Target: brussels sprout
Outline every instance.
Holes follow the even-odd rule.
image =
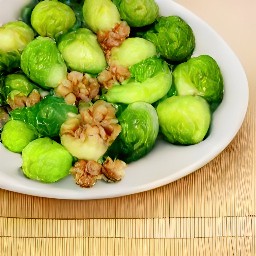
[[[85,23],[92,31],[96,33],[100,31],[108,31],[112,30],[115,26],[117,24],[121,22],[120,15],[118,10],[114,3],[110,0],[86,0],[84,1],[83,10],[83,15]]]
[[[95,74],[100,72],[105,69],[107,65],[103,51],[98,43],[96,35],[88,29],[84,28],[81,28],[74,31],[68,33],[62,36],[58,44],[58,47],[61,53],[69,68],[80,72],[87,73],[91,73]]]
[[[83,15],[83,0],[62,0],[58,1],[61,2],[71,7],[74,12],[76,17],[76,21],[72,28],[69,30],[75,30],[82,27],[86,27],[85,26]]]
[[[20,60],[21,56],[20,52],[16,51],[8,52],[4,52],[0,51],[0,73],[5,72],[9,73],[15,69],[19,68],[20,64]]]
[[[20,66],[20,57],[21,53],[27,44],[34,39],[34,33],[32,29],[25,23],[21,21],[13,21],[7,23],[0,28],[0,39],[1,37],[0,44],[0,72],[6,71],[9,72]]]
[[[21,52],[25,47],[28,43],[34,39],[34,33],[32,29],[25,23],[21,21],[13,21],[5,24],[1,27],[0,28],[0,39],[1,37],[0,44],[0,51],[5,53],[7,52],[11,52],[16,51]]]
[[[146,40],[142,38],[137,37],[133,38],[127,38],[119,47],[115,47],[111,49],[109,61],[112,65],[119,65],[127,67],[129,67],[145,59],[156,55],[156,49],[155,45],[147,40]]]
[[[118,118],[120,124],[122,129],[117,139],[113,144],[107,153],[111,156],[121,159],[127,163],[138,160],[144,156],[151,151],[155,144],[159,129],[159,125],[157,113],[155,109],[151,104],[144,102],[134,102],[136,103],[129,104],[125,110],[121,114]]]
[[[29,143],[23,150],[22,153],[22,170],[25,175],[29,178],[35,180],[47,183],[52,183],[57,181],[67,176],[72,165],[73,158],[65,148],[61,145],[54,141],[49,138],[39,138]]]
[[[184,63],[179,64],[173,71],[173,81],[177,91],[177,95],[197,95],[201,96],[207,100],[211,104],[218,104],[222,101],[224,92],[224,84],[222,74],[220,69],[217,63],[211,56],[207,55],[199,55],[201,56],[191,58],[191,59]]]
[[[47,37],[43,37],[39,36],[34,40],[29,43],[24,50],[21,56],[21,68],[26,75],[34,82],[46,89],[53,88],[57,87],[60,82],[66,79],[67,73],[67,68],[65,63],[56,45],[55,41]]]
[[[59,135],[60,128],[63,122],[66,120],[70,113],[77,114],[78,109],[74,106],[66,104],[64,99],[49,95],[48,95],[35,105],[31,107],[19,108],[12,111],[10,113],[11,118],[15,120],[20,120],[34,127],[38,134],[42,136],[49,137],[54,137]]]
[[[1,138],[3,145],[9,150],[13,152],[19,153],[33,140],[37,138],[36,132],[27,124],[21,121],[17,120],[9,120],[4,126],[2,131]]]
[[[130,68],[131,72],[131,78],[125,81],[119,85],[115,85],[108,90],[106,92],[103,96],[108,102],[129,104],[138,101],[143,101],[149,103],[153,103],[165,96],[170,89],[172,84],[172,75],[170,70],[166,62],[156,57],[152,57],[140,62],[136,64]]]
[[[71,28],[72,28],[76,21],[76,17],[74,11],[67,5],[57,1],[42,1],[36,5],[32,12],[31,17],[31,25],[40,36],[56,38],[60,35],[65,33]]]
[[[195,37],[192,29],[184,20],[177,16],[170,16],[166,17],[160,17],[151,29],[140,35],[142,36],[156,45],[157,50],[160,54],[162,56],[171,62],[183,62],[190,58],[194,50],[195,46]]]
[[[141,27],[152,24],[155,21],[159,14],[159,8],[155,1],[153,0],[143,0],[139,1],[135,0],[115,0],[117,1],[113,1],[117,6],[120,13],[121,19],[125,20],[131,27]]]
[[[189,95],[185,96],[173,96],[166,99],[159,103],[157,107],[157,112],[159,120],[160,130],[164,136],[166,140],[171,143],[178,144],[186,144],[184,145],[195,144],[201,142],[205,137],[207,133],[210,126],[211,120],[211,114],[210,110],[209,105],[206,100],[199,96],[194,96]]]
[[[12,102],[16,96],[27,96],[31,93],[33,89],[37,89],[37,86],[30,81],[24,74],[18,73],[13,73],[15,74],[10,74],[6,76],[5,80],[4,89],[5,98],[7,103],[10,104],[11,100]]]

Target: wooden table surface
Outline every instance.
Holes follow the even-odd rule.
[[[176,2],[183,5],[202,18],[218,32],[230,46],[240,59],[248,78],[250,93],[248,112],[241,128],[237,135],[226,149],[217,157],[205,166],[190,175],[168,185],[146,192],[114,199],[83,201],[71,201],[34,197],[6,191],[0,190],[0,256],[21,255],[76,255],[146,255],[240,255],[256,255],[255,242],[256,220],[256,113],[255,109],[256,105],[256,0],[217,0],[213,1],[193,0],[180,0]]]

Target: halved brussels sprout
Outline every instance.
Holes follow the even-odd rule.
[[[69,175],[69,171],[72,166],[73,157],[70,154],[62,145],[46,137],[37,139],[31,142],[23,149],[22,154],[22,170],[25,175],[30,179],[31,179],[47,183],[52,183],[64,178]]]
[[[195,37],[192,29],[186,21],[177,16],[169,16],[167,17],[159,17],[159,18],[152,28],[147,31],[142,33],[141,36],[155,44],[157,49],[161,56],[165,58],[171,62],[181,62],[185,61],[190,58],[194,50],[195,46]]]
[[[86,104],[79,109],[79,115],[69,117],[66,121],[62,124],[60,132],[61,142],[64,147],[75,157],[79,159],[87,160],[91,160],[98,161],[104,154],[119,134],[121,129],[117,122],[118,122],[115,115],[116,109],[109,103],[101,100],[97,100],[94,104]]]
[[[83,10],[83,15],[85,23],[88,27],[90,29],[94,32],[96,33],[100,31],[108,31],[112,30],[115,26],[117,24],[121,22],[120,15],[118,10],[114,3],[110,0],[86,0],[84,1]]]
[[[104,70],[107,65],[104,53],[99,44],[96,35],[87,28],[81,28],[74,31],[70,32],[66,34],[61,37],[58,43],[58,48],[60,51],[69,68],[80,72],[96,74]]]
[[[121,19],[125,20],[131,27],[141,27],[152,24],[155,21],[159,14],[159,8],[155,1],[153,0],[143,0],[139,1],[135,0],[114,0],[113,2],[116,4],[120,13]]]
[[[126,109],[122,112],[118,119],[122,129],[117,139],[113,144],[107,153],[108,154],[113,157],[121,159],[127,163],[138,160],[150,152],[154,146],[157,138],[159,129],[159,125],[157,113],[155,109],[151,104],[144,102],[135,102],[128,105]]]
[[[211,104],[218,105],[222,101],[224,92],[224,84],[222,74],[220,69],[217,63],[211,56],[207,55],[201,55],[196,57],[192,57],[191,59],[184,63],[179,64],[173,71],[173,81],[177,91],[177,95],[197,95],[201,96],[207,100]]]
[[[40,1],[34,8],[31,15],[31,25],[40,36],[56,38],[60,35],[65,33],[71,28],[72,28],[76,21],[76,17],[74,11],[67,5],[57,1]]]
[[[54,40],[47,37],[43,37],[39,36],[28,44],[22,53],[21,58],[21,68],[26,75],[33,81],[45,89],[55,88],[59,85],[61,81],[65,79],[67,75],[67,68],[62,56],[58,49]]]
[[[5,53],[7,52],[11,52],[16,51],[21,52],[25,47],[28,43],[34,39],[34,33],[32,29],[25,23],[21,21],[13,21],[5,24],[1,27],[0,28],[0,39],[1,37],[0,44],[0,51]]]
[[[129,67],[139,62],[148,58],[156,55],[156,48],[154,44],[147,40],[142,38],[136,37],[132,38],[130,37],[125,40],[119,47],[113,47],[110,53],[109,63],[112,65],[122,66]]]
[[[24,74],[20,73],[13,73],[15,74],[10,74],[6,76],[4,83],[4,93],[6,101],[7,104],[8,102],[9,106],[14,99],[14,98],[18,96],[20,97],[24,96],[27,97],[34,89],[38,89],[38,87],[29,80]]]
[[[34,33],[32,29],[25,23],[21,21],[13,21],[5,24],[0,28],[0,39],[1,37],[0,44],[0,72],[10,72],[14,69],[20,67],[20,58],[21,53],[27,44],[34,39]]]
[[[178,144],[182,144],[186,145],[195,144],[201,142],[205,137],[209,129],[211,121],[211,113],[209,105],[206,100],[199,96],[193,96],[190,95],[186,96],[173,96],[166,99],[160,102],[157,107],[157,112],[159,120],[160,130],[164,136],[165,139],[171,143]]]
[[[21,153],[24,148],[33,140],[37,138],[37,135],[35,131],[30,125],[18,120],[9,120],[4,126],[1,135],[1,139],[4,146],[9,150],[13,152],[20,153]]]
[[[143,101],[149,103],[153,103],[165,96],[170,89],[172,84],[172,75],[167,63],[164,61],[156,57],[152,57],[140,62],[136,64],[130,68],[131,74],[131,78],[125,81],[121,84],[115,85],[110,88],[106,92],[103,96],[108,102],[129,104],[138,101]]]

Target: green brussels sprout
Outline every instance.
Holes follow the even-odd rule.
[[[112,48],[110,54],[109,62],[113,65],[129,67],[145,59],[156,55],[156,48],[154,44],[149,41],[142,38],[136,37],[132,38],[130,37],[125,40],[120,46]]]
[[[20,61],[21,53],[27,44],[34,39],[34,33],[32,29],[25,23],[21,21],[13,21],[5,24],[0,28],[0,39],[1,37],[0,44],[0,72],[10,72],[16,68],[20,67]]]
[[[102,97],[106,99],[108,102],[129,104],[138,101],[143,101],[149,103],[153,103],[165,96],[170,89],[172,84],[172,74],[166,62],[156,57],[151,57],[136,64],[131,67],[130,66],[131,78],[124,81],[122,84],[113,86],[105,92]]]
[[[144,33],[141,34],[141,36],[155,44],[158,52],[160,55],[171,62],[183,62],[190,58],[194,50],[195,46],[195,37],[192,28],[184,20],[177,16],[169,16],[167,17],[160,17],[154,25],[154,26]]]
[[[74,12],[76,17],[76,21],[72,28],[69,30],[75,30],[82,27],[86,27],[85,26],[83,15],[83,0],[62,0],[58,1],[61,2],[71,7]]]
[[[2,73],[7,72],[7,73],[11,72],[16,69],[20,67],[20,60],[21,56],[20,52],[16,51],[8,52],[2,52],[0,49],[0,73]]]
[[[59,135],[60,128],[63,122],[66,120],[70,113],[77,114],[78,110],[75,106],[66,104],[65,100],[56,96],[48,95],[35,105],[30,107],[18,108],[10,112],[11,119],[22,121],[33,126],[40,136],[49,137],[55,137]]]
[[[47,183],[52,183],[64,178],[69,174],[69,171],[72,166],[73,158],[67,150],[63,146],[49,138],[45,137],[46,138],[39,138],[31,142],[23,149],[22,154],[22,170],[27,178]]]
[[[32,12],[31,17],[31,25],[40,36],[56,38],[60,35],[65,33],[71,28],[72,28],[76,21],[76,17],[74,12],[71,7],[67,5],[57,1],[42,1],[36,5]]]
[[[166,140],[174,144],[183,144],[185,145],[196,144],[202,141],[205,137],[209,129],[211,121],[211,113],[209,105],[206,100],[199,96],[194,96],[189,95],[185,96],[173,96],[166,99],[159,103],[156,109],[158,116],[159,120],[160,130]]]
[[[138,160],[150,152],[154,146],[157,138],[159,129],[159,125],[157,113],[155,109],[151,104],[144,102],[135,102],[128,105],[118,118],[119,123],[121,126],[121,132],[118,137],[114,142],[109,150],[107,154],[114,158],[118,158],[121,159],[127,163]]]
[[[16,97],[14,96],[28,96],[34,89],[38,89],[36,85],[31,82],[24,74],[18,73],[13,73],[15,74],[10,74],[6,76],[4,84],[4,93],[6,101],[6,103],[8,103]]]
[[[47,89],[54,88],[58,86],[60,82],[66,79],[67,73],[67,68],[62,56],[57,47],[55,41],[47,37],[43,37],[39,36],[28,44],[22,53],[21,58],[21,68],[26,75],[34,82],[41,86],[42,88]]]
[[[94,32],[96,33],[100,31],[108,31],[112,30],[115,26],[117,24],[121,22],[120,15],[118,10],[114,3],[110,0],[86,0],[84,1],[83,10],[83,15],[85,23],[88,27],[90,29]]]
[[[135,0],[115,0],[117,1],[112,1],[117,5],[121,18],[127,22],[129,26],[134,27],[141,27],[152,24],[155,21],[159,14],[159,8],[155,1],[153,0],[143,0],[139,1]]]
[[[36,132],[27,124],[21,121],[17,120],[9,120],[4,126],[1,135],[1,139],[4,146],[9,150],[16,153],[21,153],[24,148],[33,140],[37,138]]]
[[[32,29],[27,24],[22,21],[13,21],[5,24],[1,27],[0,28],[0,39],[1,37],[0,44],[0,51],[3,52],[10,52],[17,51],[21,52],[25,47],[28,43],[34,39],[34,33]]]
[[[107,65],[104,53],[99,44],[97,40],[97,36],[87,28],[81,28],[74,31],[70,32],[66,34],[61,37],[58,43],[58,48],[62,55],[69,68],[83,73],[90,73],[95,74],[100,72],[104,70]]]
[[[207,100],[211,104],[218,104],[222,101],[224,92],[224,84],[222,74],[220,69],[217,63],[211,56],[207,55],[201,55],[197,57],[192,57],[191,59],[184,63],[179,64],[173,71],[173,81],[177,91],[177,95],[197,95],[201,96]]]

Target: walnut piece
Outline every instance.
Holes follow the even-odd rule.
[[[108,147],[114,141],[121,131],[121,127],[118,123],[118,121],[115,115],[116,111],[114,107],[109,103],[102,100],[98,100],[90,107],[88,109],[80,110],[82,129],[85,136],[99,136],[104,142]],[[81,135],[80,131],[77,131],[77,134]]]
[[[25,107],[29,107],[34,105],[40,101],[41,100],[41,96],[39,92],[35,89],[27,96],[21,96],[17,95],[12,99],[8,99],[8,103],[11,109],[13,109]]]
[[[109,182],[114,182],[119,181],[123,178],[125,173],[124,169],[125,169],[126,165],[123,161],[119,160],[115,160],[113,161],[109,156],[102,165],[99,163],[93,160],[78,160],[71,169],[70,172],[72,174],[77,185],[84,188],[89,188],[95,185],[96,181],[101,179],[105,180]]]
[[[110,65],[107,69],[103,70],[98,76],[97,78],[100,85],[105,88],[107,89],[111,88],[114,84],[120,84],[124,81],[128,79],[130,76],[131,75],[129,70],[127,67],[112,65]]]
[[[102,178],[101,169],[101,165],[95,161],[91,160],[87,161],[88,160],[78,160],[71,169],[70,172],[73,176],[77,185],[81,186],[79,187],[89,188],[93,186],[96,182],[97,180]]]
[[[67,103],[72,105],[74,104],[78,104],[80,100],[84,101],[85,102],[89,102],[93,99],[97,99],[99,92],[100,86],[96,78],[91,78],[88,74],[84,74],[76,71],[72,71],[67,75],[67,79],[61,82],[61,84],[55,89],[56,95],[63,97]]]
[[[124,21],[120,22],[122,23],[116,24],[116,26],[110,31],[99,31],[97,34],[97,38],[105,54],[107,61],[109,58],[111,49],[114,47],[117,47],[122,44],[123,41],[129,36],[130,32],[130,28],[128,24]]]
[[[118,159],[117,159],[113,161],[109,156],[103,164],[102,171],[102,172],[107,179],[107,181],[111,181],[114,182],[119,181],[124,177],[125,173],[124,168],[125,170],[126,164],[126,163]]]

